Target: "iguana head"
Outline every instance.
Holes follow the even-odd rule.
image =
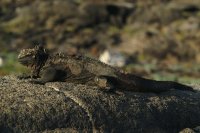
[[[25,49],[21,50],[18,56],[18,61],[23,65],[30,67],[37,65],[38,65],[39,62],[41,65],[41,62],[46,61],[47,57],[48,59],[48,54],[45,49],[41,46],[40,45],[38,46],[38,45],[33,48],[31,49]]]

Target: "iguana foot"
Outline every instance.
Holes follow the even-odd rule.
[[[17,76],[17,78],[21,80],[24,79],[30,79],[28,78],[35,79],[40,77],[38,76],[32,76],[24,73],[22,74]]]
[[[27,79],[31,78],[31,76],[26,74],[20,74],[22,75],[18,75],[17,78],[21,80],[23,79]]]
[[[46,83],[38,79],[31,79],[33,80],[28,81],[33,84],[37,84],[44,85]]]
[[[112,93],[116,91],[115,87],[114,86],[110,80],[104,76],[97,76],[99,77],[95,77],[95,83],[105,92],[107,92]]]

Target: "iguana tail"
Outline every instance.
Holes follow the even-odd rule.
[[[171,90],[176,90],[191,91],[195,92],[195,91],[192,87],[185,85],[172,81],[159,81],[147,79],[130,74],[127,74],[122,76],[124,81],[127,82],[127,80],[132,83],[131,87],[134,89],[132,90],[136,89],[136,91],[143,92],[153,92],[157,93]]]

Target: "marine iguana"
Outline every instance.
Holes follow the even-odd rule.
[[[47,52],[42,46],[36,46],[35,48],[29,49],[25,49],[21,50],[18,56],[18,59],[21,64],[26,66],[32,69],[32,74],[28,76],[20,76],[20,78],[32,78],[31,82],[39,84],[44,84],[47,82],[60,81],[77,83],[84,84],[89,84],[96,85],[101,88],[107,90],[111,91],[115,91],[116,89],[129,91],[140,92],[152,92],[157,93],[171,90],[172,89],[181,90],[194,91],[192,87],[175,82],[171,81],[158,81],[147,79],[137,76],[133,74],[126,73],[121,71],[116,68],[112,67],[97,60],[87,57],[83,56],[71,55],[65,55],[60,53],[52,55]]]

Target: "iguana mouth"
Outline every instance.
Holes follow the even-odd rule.
[[[29,65],[33,64],[33,59],[30,59],[30,57],[25,57],[21,58],[18,58],[19,63],[26,66],[31,66]]]

